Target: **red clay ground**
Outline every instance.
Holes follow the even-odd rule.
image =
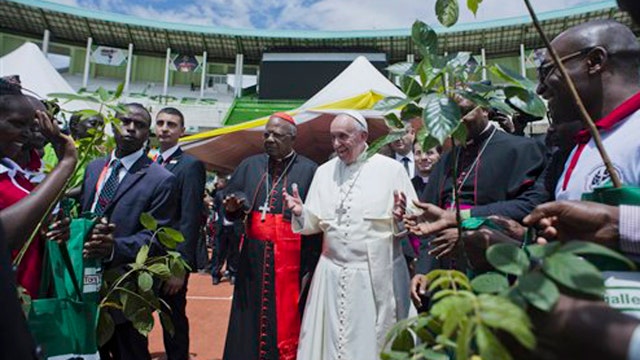
[[[187,313],[190,323],[190,350],[192,360],[221,360],[223,351],[229,316],[233,288],[225,281],[216,286],[211,285],[211,275],[195,273],[190,276],[187,298]],[[160,322],[156,319],[156,324],[149,337],[149,349],[154,360],[164,360],[165,356]]]

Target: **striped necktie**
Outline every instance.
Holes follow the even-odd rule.
[[[104,183],[100,193],[98,199],[94,212],[96,216],[102,216],[106,208],[109,204],[115,195],[119,184],[119,172],[123,165],[119,159],[113,159],[109,167],[111,168],[111,172],[109,176]]]

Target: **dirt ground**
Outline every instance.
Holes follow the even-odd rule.
[[[190,323],[190,351],[192,360],[220,360],[223,352],[230,310],[233,288],[226,280],[214,287],[211,282],[211,275],[195,273],[190,276],[187,298],[187,313]],[[164,360],[165,356],[160,322],[156,321],[154,328],[149,337],[149,347],[153,360]]]

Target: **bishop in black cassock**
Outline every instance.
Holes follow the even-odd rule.
[[[519,221],[532,211],[535,206],[548,200],[549,195],[542,183],[536,181],[545,168],[545,156],[544,147],[534,140],[502,132],[489,122],[486,116],[477,115],[470,123],[465,123],[469,131],[469,136],[466,146],[457,146],[451,151],[445,153],[436,165],[419,200],[447,209],[454,207],[453,185],[458,188],[461,207],[470,217],[484,217],[492,215],[499,215]],[[427,253],[429,249],[428,241],[422,241],[419,259],[416,265],[416,272],[424,274],[434,267],[439,266]],[[458,176],[454,180],[453,173],[453,155],[458,157]]]
[[[320,255],[321,241],[319,237],[305,237],[291,232],[291,213],[285,206],[283,199],[283,188],[292,193],[292,184],[297,184],[301,197],[305,197],[317,166],[314,162],[292,151],[290,141],[287,147],[286,123],[282,124],[283,120],[293,123],[293,118],[289,121],[286,114],[274,114],[267,125],[265,135],[265,147],[267,154],[256,155],[246,159],[238,166],[225,189],[225,197],[233,196],[244,201],[242,208],[234,212],[226,211],[229,218],[244,218],[246,231],[241,250],[224,353],[224,360],[253,359],[269,359],[284,360],[295,359],[300,328],[301,310],[304,305],[303,288],[310,280],[310,276]],[[283,153],[287,155],[278,158]]]

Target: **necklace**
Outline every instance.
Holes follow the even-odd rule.
[[[341,224],[342,215],[345,215],[347,211],[344,207],[344,203],[351,192],[361,173],[363,169],[365,164],[363,163],[358,170],[353,180],[349,186],[344,196],[343,197],[339,197],[340,201],[340,204],[338,208],[336,208],[335,212],[338,218],[338,224]],[[342,167],[340,172],[342,178]],[[346,163],[345,166],[346,168]]]
[[[269,188],[269,161],[267,161],[266,175],[265,182],[265,200],[263,205],[258,208],[261,210],[261,220],[263,223],[266,219],[266,213],[270,211],[269,204],[272,198],[272,194],[271,194],[276,187],[284,177],[291,166],[295,159],[297,154],[294,152],[291,158],[281,174],[276,180],[276,182]]]
[[[453,182],[452,191],[452,200],[451,204],[455,204],[456,196],[456,191],[458,194],[461,190],[464,184],[467,180],[469,176],[476,166],[480,158],[484,152],[488,144],[491,140],[495,133],[497,129],[494,127],[492,132],[489,136],[484,142],[481,149],[476,156],[474,160],[468,169],[465,175],[460,182],[456,183],[457,179]],[[455,155],[458,160],[456,163],[459,164],[460,151]]]

